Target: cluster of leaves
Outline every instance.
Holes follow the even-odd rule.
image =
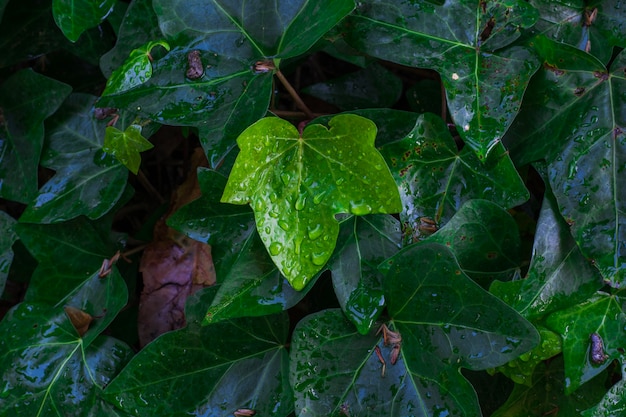
[[[211,415],[334,416],[548,415],[619,416],[626,407],[626,317],[621,289],[626,282],[626,176],[626,12],[620,0],[555,2],[543,0],[352,1],[135,0],[131,2],[71,0],[0,1],[1,70],[6,77],[0,88],[0,292],[10,283],[27,282],[27,292],[0,322],[0,415],[127,416]],[[136,353],[132,338],[119,330],[123,309],[137,286],[137,268],[121,268],[109,261],[131,238],[112,227],[134,193],[129,172],[140,175],[141,153],[153,146],[149,140],[162,125],[179,126],[197,134],[209,164],[196,172],[202,196],[168,216],[168,225],[191,238],[210,244],[218,283],[189,297],[186,306],[187,327],[164,334]],[[284,76],[305,67],[308,59],[321,54],[356,70],[301,90],[344,111],[337,115],[313,115]],[[335,307],[313,306],[304,318],[294,309],[327,280],[333,283]],[[307,124],[296,129],[280,106],[287,90],[303,112],[294,116]],[[61,59],[63,71],[45,70],[45,63]],[[439,77],[411,79],[420,67]]]

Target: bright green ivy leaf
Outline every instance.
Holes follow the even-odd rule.
[[[140,152],[153,148],[153,145],[141,135],[142,130],[141,126],[133,124],[127,127],[124,132],[112,126],[108,126],[106,129],[103,147],[103,151],[113,155],[130,170],[133,174],[137,174],[141,161]]]
[[[55,112],[64,100],[71,93],[71,88],[67,85],[41,75],[31,70],[24,70],[16,73],[2,83],[0,91],[0,197],[10,200],[27,203],[37,194],[37,170],[43,144],[44,134],[44,128],[43,121]]]
[[[476,154],[480,160],[484,160],[489,152],[501,153],[496,147],[518,112],[527,83],[540,64],[531,49],[518,45],[510,46],[521,34],[522,30],[532,26],[538,18],[538,12],[524,0],[502,1],[451,1],[435,2],[424,0],[401,2],[382,2],[375,0],[359,1],[355,12],[347,19],[346,40],[353,46],[369,55],[409,66],[433,69],[440,73],[446,92],[447,104],[458,131],[465,142]]]
[[[547,317],[546,322],[547,326],[561,335],[563,339],[563,351],[565,363],[565,392],[569,394],[609,366],[613,359],[620,357],[620,352],[626,344],[626,315],[622,310],[623,301],[618,297],[599,292],[587,301],[556,312]],[[592,342],[596,336],[602,341],[601,346]]]
[[[115,5],[115,0],[103,0],[99,1],[87,0],[52,0],[52,10],[55,22],[64,34],[70,41],[75,42],[85,30],[98,25],[104,21]]]
[[[356,215],[399,212],[401,207],[397,187],[382,157],[373,146],[376,134],[376,127],[373,122],[359,116],[346,114],[334,117],[329,123],[330,129],[318,124],[308,125],[301,136],[289,122],[276,118],[265,118],[250,126],[237,140],[240,150],[221,201],[237,204],[250,204],[255,213],[257,229],[275,264],[295,289],[300,290],[322,269],[334,250],[340,226],[334,216],[340,213],[351,213]]]
[[[153,68],[151,51],[154,47],[160,46],[169,52],[170,46],[166,41],[160,40],[158,41],[150,41],[138,48],[133,50],[125,62],[112,73],[108,80],[102,96],[117,94],[131,89],[148,81],[152,76]]]

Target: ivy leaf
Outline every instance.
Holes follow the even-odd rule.
[[[458,131],[465,142],[476,154],[480,160],[484,160],[497,144],[508,128],[518,112],[526,85],[540,63],[529,48],[521,46],[508,46],[520,36],[522,29],[530,27],[537,21],[538,12],[525,1],[508,1],[472,2],[446,1],[439,5],[429,1],[416,1],[397,4],[369,0],[360,2],[354,14],[347,19],[347,41],[359,50],[375,57],[414,67],[431,68],[439,72],[446,91],[447,103]]]
[[[39,193],[26,209],[20,218],[20,222],[34,222],[47,223],[60,222],[84,215],[92,219],[100,218],[110,210],[121,197],[125,189],[128,172],[114,157],[103,152],[102,147],[106,122],[96,120],[93,115],[93,105],[95,97],[83,94],[75,94],[69,98],[51,120],[51,128],[47,135],[47,139],[41,164],[56,171],[55,175],[39,189]]]
[[[626,315],[621,308],[623,301],[618,297],[602,293],[598,293],[587,301],[556,312],[547,317],[546,322],[547,326],[561,335],[563,339],[563,351],[565,363],[565,393],[569,394],[609,366],[612,360],[620,357],[620,352],[626,344]],[[592,349],[592,334],[598,335],[603,342],[598,352],[602,360],[594,359],[595,348]]]
[[[538,319],[550,313],[584,301],[591,296],[604,285],[598,271],[584,258],[570,233],[569,227],[558,212],[558,208],[554,195],[547,187],[537,225],[531,263],[525,279],[507,282],[494,282],[489,290],[530,320]]]
[[[582,412],[582,417],[615,417],[623,414],[626,410],[626,359],[622,355],[620,359],[621,367],[621,380],[614,384],[606,393],[599,403],[589,409]]]
[[[492,414],[492,417],[539,417],[554,414],[566,416],[575,416],[580,415],[581,411],[596,403],[602,396],[605,391],[604,378],[596,378],[586,388],[577,390],[568,396],[565,392],[563,377],[563,360],[561,356],[555,358],[538,365],[532,377],[532,382],[531,386],[523,385],[516,385],[505,404]]]
[[[115,0],[107,0],[94,2],[90,0],[53,0],[52,5],[52,10],[55,22],[69,40],[75,42],[85,30],[98,25],[103,22],[112,11],[115,4]]]
[[[626,137],[626,101],[622,93],[626,87],[623,70],[626,65],[626,53],[622,52],[614,58],[611,73],[594,57],[567,45],[559,44],[542,37],[533,42],[544,58],[544,65],[531,84],[522,110],[506,140],[512,152],[521,164],[545,159],[548,165],[548,181],[557,201],[560,213],[571,226],[570,230],[585,257],[593,261],[608,283],[617,288],[621,287],[626,279],[626,255],[625,251],[626,231],[623,214],[626,210],[626,188],[622,187],[624,172]]]
[[[399,222],[391,215],[371,215],[369,216],[352,216],[341,223],[337,246],[329,265],[331,271],[335,293],[343,311],[361,334],[367,334],[384,308],[385,302],[382,281],[382,274],[377,270],[377,266],[385,259],[390,257],[398,251],[400,246],[400,237]]]
[[[226,185],[226,178],[217,172],[202,168],[198,169],[198,181],[202,194],[200,198],[179,209],[168,219],[167,224],[193,239],[210,244],[218,282],[215,288],[192,295],[187,303],[187,309],[202,310],[203,323],[207,324],[226,319],[244,316],[258,316],[276,313],[287,309],[298,303],[308,291],[297,292],[292,289],[273,263],[254,228],[254,216],[249,207],[220,203],[219,199]],[[313,278],[308,288],[316,281]]]
[[[70,86],[38,74],[31,70],[24,70],[16,73],[6,80],[0,88],[0,179],[0,197],[10,200],[27,203],[37,194],[37,170],[44,137],[44,130],[43,121],[54,113],[71,91]]]
[[[13,258],[13,252],[12,247],[14,243],[18,238],[14,229],[16,222],[13,218],[4,212],[0,212],[0,296],[4,291],[6,281]]]
[[[432,232],[422,224],[429,219],[436,225],[444,224],[470,199],[487,199],[505,208],[510,208],[521,204],[528,199],[528,192],[511,160],[501,145],[495,145],[493,154],[485,161],[481,162],[471,150],[464,148],[459,151],[444,121],[434,114],[427,113],[419,116],[412,130],[400,139],[385,144],[381,150],[400,189],[403,207],[400,217],[402,224],[405,244],[429,236]]]
[[[132,359],[123,371],[105,390],[105,398],[121,409],[136,416],[154,415],[165,416],[176,416],[186,413],[200,415],[232,415],[237,409],[251,409],[258,415],[287,416],[292,410],[291,391],[286,373],[288,356],[285,346],[287,340],[288,322],[286,314],[254,318],[245,318],[220,322],[204,327],[192,323],[186,328],[164,334],[146,347]]]
[[[148,81],[152,76],[153,69],[151,52],[154,47],[160,46],[169,51],[170,47],[167,42],[160,40],[158,41],[150,41],[138,48],[133,50],[125,62],[112,73],[107,82],[106,87],[102,95],[105,96],[120,93],[131,89]]]
[[[106,127],[103,149],[103,151],[113,155],[130,170],[133,174],[137,174],[141,161],[140,152],[153,148],[153,145],[141,135],[142,130],[141,126],[133,124],[127,127],[125,132],[111,126]]]
[[[399,212],[401,207],[396,185],[382,157],[373,146],[377,128],[370,120],[354,115],[338,115],[329,122],[330,129],[317,124],[307,126],[301,137],[290,122],[275,118],[265,118],[251,126],[237,139],[241,149],[227,183],[221,201],[237,204],[250,204],[255,213],[257,229],[275,264],[296,290],[301,290],[329,259],[335,247],[339,226],[334,216],[340,213],[351,213],[356,215]]]

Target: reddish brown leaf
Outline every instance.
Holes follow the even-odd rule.
[[[65,306],[64,310],[66,314],[70,320],[73,326],[81,338],[86,333],[91,323],[95,319],[91,315],[77,308],[69,306]]]

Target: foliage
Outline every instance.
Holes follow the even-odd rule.
[[[557,3],[545,0],[352,1],[135,0],[131,2],[71,0],[0,1],[0,72],[0,288],[4,310],[0,328],[0,414],[43,416],[251,416],[479,416],[618,416],[624,414],[626,323],[622,289],[626,280],[626,59],[626,10],[619,0]],[[188,294],[181,326],[140,347],[137,342],[142,262],[136,256],[148,241],[160,242],[165,235],[173,252],[192,239],[209,245],[217,284]],[[186,173],[198,185],[173,190]],[[189,163],[196,144],[205,163]]]

